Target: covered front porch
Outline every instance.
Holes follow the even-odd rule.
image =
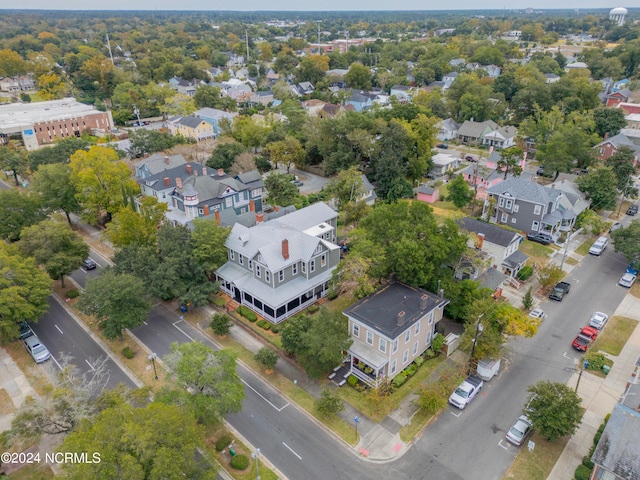
[[[386,356],[369,345],[357,339],[353,339],[353,342],[348,351],[347,365],[350,373],[364,383],[375,388],[379,385],[382,380],[388,376],[387,368],[389,361]]]

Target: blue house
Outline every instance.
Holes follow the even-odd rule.
[[[352,105],[357,112],[361,112],[364,110],[369,109],[372,105],[376,95],[369,94],[361,92],[354,92],[351,96],[347,101],[347,105]]]
[[[217,138],[220,134],[221,130],[220,125],[220,120],[226,119],[233,124],[233,118],[239,114],[232,112],[227,112],[217,109],[206,107],[193,112],[193,116],[194,116],[203,120],[211,124],[213,127],[214,136]]]

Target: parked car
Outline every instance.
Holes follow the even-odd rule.
[[[296,179],[294,180],[293,180],[290,182],[299,187],[304,185],[305,184],[301,181]]]
[[[521,415],[507,433],[506,436],[507,441],[517,446],[521,446],[529,435],[531,435],[533,428],[532,424],[529,418],[525,415]]]
[[[630,273],[625,273],[621,278],[619,281],[619,285],[620,285],[627,288],[631,288],[631,287],[635,282],[637,278],[638,277],[634,274]]]
[[[549,298],[558,301],[562,301],[565,295],[567,295],[570,291],[571,285],[567,282],[558,282],[552,290],[550,294],[549,293]]]
[[[484,383],[482,379],[474,375],[469,375],[456,389],[449,397],[449,403],[461,410],[467,406],[481,389]]]
[[[595,328],[598,330],[602,330],[606,324],[608,320],[608,315],[601,312],[595,312],[589,321],[588,326]]]
[[[31,356],[36,363],[42,363],[50,358],[50,353],[46,347],[42,343],[38,337],[35,334],[23,339],[23,343],[27,351]]]
[[[22,320],[19,324],[20,332],[19,337],[20,339],[24,339],[34,335],[34,333],[27,322]]]
[[[627,215],[634,216],[638,213],[638,209],[639,209],[638,205],[631,205],[626,212]]]
[[[83,261],[83,265],[86,270],[90,270],[95,269],[97,268],[97,264],[92,258],[88,258]]]
[[[543,234],[539,233],[530,233],[528,234],[527,235],[527,240],[533,241],[539,243],[543,245],[549,245],[551,242],[551,238]]]
[[[608,244],[608,238],[604,236],[598,238],[590,248],[589,250],[589,254],[600,256],[601,254],[606,248]]]
[[[610,233],[612,233],[617,230],[621,228],[622,228],[622,224],[618,222],[616,222],[610,227],[609,232]]]
[[[548,316],[543,310],[539,308],[535,308],[527,315],[530,317],[536,319],[544,320]]]
[[[581,330],[572,343],[573,348],[577,350],[582,352],[586,351],[592,342],[596,338],[598,334],[598,330],[592,327],[586,326],[581,329]]]
[[[478,162],[478,158],[476,156],[470,155],[466,155],[464,159],[470,162]]]
[[[438,148],[445,149],[449,149],[448,144],[442,143],[438,144],[435,146]]]
[[[535,175],[547,177],[552,177],[553,175],[553,173],[551,172],[547,173],[544,167],[542,166],[538,168]]]

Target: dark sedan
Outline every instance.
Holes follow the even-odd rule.
[[[527,234],[527,240],[528,240],[539,243],[543,245],[549,245],[551,242],[551,238],[545,235],[538,233],[531,233]]]

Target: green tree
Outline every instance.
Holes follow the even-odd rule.
[[[305,152],[300,142],[293,136],[287,135],[283,140],[270,143],[266,145],[264,151],[275,165],[282,164],[286,167],[288,174],[292,166],[303,167],[305,156]]]
[[[223,336],[228,334],[233,324],[233,323],[229,316],[225,314],[219,313],[214,313],[211,318],[210,325],[209,325],[215,334]]]
[[[298,82],[303,82],[308,81],[315,85],[317,83],[325,78],[325,74],[329,69],[329,57],[325,55],[310,55],[304,57],[300,62],[297,76]]]
[[[635,175],[637,170],[635,158],[635,153],[628,146],[622,146],[610,157],[606,161],[606,165],[611,168],[617,180],[616,185],[618,190],[625,196],[637,196],[637,190],[634,186],[634,180],[631,176]]]
[[[69,225],[72,225],[70,214],[75,213],[80,211],[80,206],[76,197],[76,190],[70,179],[71,169],[68,164],[58,163],[54,164],[46,164],[40,165],[32,178],[32,189],[40,196],[42,205],[47,208],[53,211],[60,210],[64,212],[67,218]]]
[[[2,49],[0,52],[0,76],[12,77],[18,75],[26,74],[30,70],[27,62],[23,59],[19,53],[10,49]]]
[[[327,188],[331,196],[336,199],[339,211],[342,207],[342,206],[350,202],[355,202],[361,197],[364,192],[362,173],[355,166],[346,170],[342,170],[335,179],[331,181]]]
[[[95,453],[99,454],[101,461],[92,463],[78,462],[68,462],[63,465],[65,477],[74,480],[90,478],[105,480],[114,478],[143,479],[178,478],[189,478],[203,480],[212,480],[217,476],[215,467],[199,458],[198,451],[204,447],[204,429],[197,425],[194,417],[177,406],[151,403],[143,408],[135,408],[128,405],[122,405],[104,410],[92,421],[83,422],[76,431],[67,436],[61,447],[63,451],[86,452],[91,456]]]
[[[315,400],[315,407],[320,415],[326,418],[334,416],[341,412],[345,409],[344,401],[340,397],[334,390],[326,386],[321,389],[319,398]]]
[[[350,66],[348,71],[344,78],[349,87],[357,90],[368,91],[371,89],[372,83],[372,76],[369,68],[359,63],[352,63]]]
[[[19,334],[18,323],[23,320],[36,321],[48,310],[49,306],[47,300],[51,292],[51,281],[46,273],[38,269],[33,258],[21,256],[15,246],[5,244],[0,241],[0,338],[4,340],[12,340],[18,338]]]
[[[36,171],[40,165],[49,164],[68,163],[72,154],[80,150],[87,150],[91,143],[85,138],[78,138],[76,136],[56,140],[52,147],[38,149],[33,151],[29,152],[29,163],[31,170]]]
[[[139,212],[135,211],[128,205],[124,206],[118,210],[114,216],[113,221],[107,225],[106,236],[113,245],[117,248],[122,248],[131,244],[135,244],[143,246],[148,245],[155,245],[157,237],[157,231],[158,227],[164,219],[164,215],[168,208],[166,203],[158,201],[155,197],[144,196],[140,199]]]
[[[230,232],[228,228],[219,226],[216,222],[210,219],[196,219],[192,222],[193,228],[191,235],[191,239],[193,246],[193,253],[204,267],[205,271],[209,277],[212,277],[215,271],[223,265],[228,260],[228,253],[225,244],[227,238]]]
[[[152,153],[165,151],[177,145],[182,144],[194,143],[194,139],[188,139],[179,135],[170,135],[169,133],[148,129],[131,130],[129,134],[130,145],[127,153],[134,158],[142,157],[146,153]]]
[[[142,324],[151,308],[151,303],[144,285],[135,276],[128,274],[118,274],[108,269],[99,276],[88,280],[85,289],[81,295],[77,305],[81,312],[95,317],[107,338],[112,339],[120,337],[124,328],[133,328]]]
[[[602,167],[591,171],[586,175],[579,176],[576,180],[576,184],[580,190],[588,194],[591,199],[591,208],[597,210],[609,210],[615,207],[616,203],[617,193],[616,187],[617,179],[613,169],[609,167]]]
[[[447,199],[453,203],[457,208],[462,208],[470,203],[474,196],[474,192],[462,175],[457,175],[453,180],[448,183],[448,192]]]
[[[522,173],[522,167],[519,165],[522,160],[523,152],[521,148],[516,146],[514,146],[503,150],[500,155],[500,158],[497,163],[497,171],[504,171],[504,179],[506,179],[509,173],[517,177]]]
[[[122,206],[122,192],[123,186],[127,191],[137,192],[139,188],[137,183],[131,177],[131,173],[127,165],[120,161],[116,152],[112,148],[93,146],[87,151],[78,151],[71,156],[71,181],[78,192],[76,196],[84,209],[83,216],[86,220],[96,221],[104,214],[109,222],[112,216]]]
[[[212,168],[219,169],[221,168],[228,172],[235,162],[237,157],[242,153],[246,151],[246,149],[242,144],[232,141],[229,142],[219,143],[213,151],[209,159],[206,161],[206,165]]]
[[[241,411],[244,395],[244,387],[236,371],[236,357],[232,352],[225,350],[215,351],[199,342],[191,342],[180,345],[174,342],[171,346],[171,351],[164,359],[165,363],[181,386],[192,394],[191,404],[199,418],[219,419],[227,414]]]
[[[637,265],[640,264],[640,220],[633,220],[627,227],[614,231],[611,235],[616,252],[622,253],[629,262],[633,262]]]
[[[268,199],[271,204],[275,205],[286,206],[294,204],[298,200],[299,196],[298,188],[290,180],[290,175],[277,173],[271,173],[266,177],[264,182],[266,188],[269,193]]]
[[[278,354],[270,347],[262,347],[254,356],[255,360],[269,370],[273,370],[275,367],[279,358]]]
[[[4,240],[15,241],[19,239],[22,229],[38,222],[45,218],[45,213],[41,207],[40,198],[34,195],[14,190],[4,189],[0,191],[0,238]]]
[[[612,137],[618,134],[620,130],[626,126],[626,122],[623,109],[615,108],[600,107],[595,109],[593,113],[596,126],[596,131],[600,137],[605,137],[606,134]]]
[[[19,176],[23,175],[26,173],[28,162],[28,157],[25,151],[15,149],[10,146],[0,146],[0,169],[11,173],[14,179],[15,185],[19,186]]]
[[[575,391],[564,384],[547,381],[542,381],[529,387],[528,407],[527,414],[536,430],[547,440],[552,441],[573,434],[581,422],[584,411],[581,405],[581,399]]]
[[[45,220],[36,224],[23,229],[18,247],[23,254],[34,258],[37,264],[42,265],[53,280],[60,279],[62,288],[64,288],[64,276],[69,274],[76,269],[89,254],[89,248],[80,235],[70,229],[69,225],[50,220]]]
[[[280,332],[282,348],[287,355],[294,356],[305,348],[305,340],[303,336],[309,329],[313,320],[309,315],[297,315],[287,320],[281,328]]]

